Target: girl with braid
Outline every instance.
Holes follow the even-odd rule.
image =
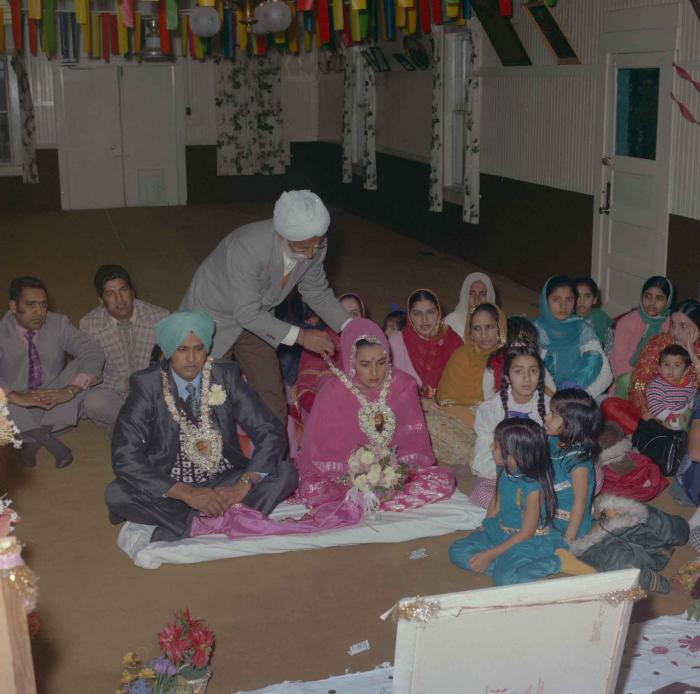
[[[563,534],[565,540],[570,543],[588,533],[592,526],[591,506],[595,483],[595,467],[594,463],[601,451],[598,441],[602,423],[600,411],[593,397],[581,389],[562,389],[551,398],[550,412],[545,418],[545,429],[550,438],[549,444],[554,474],[554,487],[557,498],[557,509],[553,525]]]
[[[506,350],[498,393],[478,407],[475,422],[475,431],[477,436],[472,471],[479,477],[495,481],[497,470],[492,449],[495,428],[502,420],[513,417],[533,420],[542,426],[549,407],[549,398],[545,393],[545,370],[537,347],[532,345],[513,345]]]

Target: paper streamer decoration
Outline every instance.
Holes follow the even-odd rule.
[[[689,122],[692,124],[700,125],[700,121],[696,119],[688,107],[682,103],[671,93],[670,95],[672,100],[676,103],[682,116]]]
[[[395,25],[394,0],[383,0],[385,28],[386,30],[385,38],[388,40],[394,40],[395,36]]]
[[[77,61],[80,57],[80,26],[77,21],[76,13],[69,13],[69,17],[71,40],[72,58]]]
[[[40,20],[42,15],[41,4],[41,0],[28,0],[28,18],[35,20]]]
[[[313,0],[298,0],[297,5],[297,10],[301,12],[311,12],[313,9]]]
[[[332,0],[333,8],[333,22],[335,31],[341,31],[344,29],[344,25],[343,4],[342,0]]]
[[[244,17],[243,10],[237,7],[236,12],[236,29],[237,43],[242,51],[246,51],[248,43],[248,34],[246,30],[246,25],[241,21]]]
[[[86,56],[91,57],[91,16],[88,10],[88,15],[86,23],[82,25],[82,46],[83,52]]]
[[[292,20],[287,31],[288,35],[288,49],[291,54],[299,54],[298,27],[298,19],[295,11],[293,2],[287,2],[292,12]]]
[[[55,54],[56,44],[55,12],[56,8],[55,0],[44,0],[44,4],[42,10],[42,47],[47,56],[52,56]]]
[[[421,30],[423,34],[430,34],[431,25],[430,23],[429,0],[419,0],[419,10],[420,18]]]
[[[110,50],[112,55],[119,55],[120,52],[119,47],[118,24],[116,15],[109,14],[109,19]]]
[[[0,7],[0,54],[4,54],[6,51],[5,20],[4,15],[4,9]]]
[[[343,4],[343,12],[344,20],[341,40],[344,46],[349,47],[352,45],[352,40],[350,22],[350,14],[349,9],[347,5]]]
[[[38,52],[37,37],[37,28],[36,21],[30,18],[28,21],[28,30],[30,53],[35,56],[36,56]]]
[[[512,4],[511,0],[499,0],[499,12],[500,16],[506,17],[510,17],[512,13]]]
[[[104,13],[100,15],[100,27],[101,49],[101,56],[104,61],[109,62],[110,54],[110,37],[111,33],[110,28],[110,15]]]
[[[88,0],[74,0],[74,4],[76,17],[77,22],[82,25],[88,23],[89,19],[89,4]]]
[[[417,30],[418,16],[418,12],[416,7],[406,9],[407,17],[407,32],[410,34],[415,34]]]
[[[69,58],[68,28],[68,19],[66,13],[62,12],[58,14],[58,22],[61,58],[65,60]]]
[[[316,0],[316,10],[319,29],[319,40],[321,44],[326,44],[330,42],[331,38],[331,33],[329,13],[328,0]]]
[[[117,5],[117,27],[118,49],[119,54],[126,55],[129,53],[129,46],[127,29],[123,21],[123,4],[122,0],[118,0]]]
[[[165,0],[165,6],[166,26],[168,30],[177,30],[178,26],[178,9],[177,0]]]
[[[122,0],[122,22],[124,26],[130,28],[134,28],[134,0]]]
[[[673,62],[674,69],[678,76],[687,81],[698,91],[700,92],[700,82],[693,79],[689,72],[680,66]]]
[[[431,15],[432,23],[440,26],[443,22],[442,9],[442,4],[441,0],[431,0]]]
[[[10,0],[11,18],[12,22],[13,44],[16,52],[20,52],[23,46],[22,27],[22,18],[20,6],[20,0]]]
[[[97,59],[101,57],[101,52],[102,16],[92,12],[90,16],[91,24],[91,28],[90,32],[91,36],[91,43],[90,54],[93,59]]]
[[[167,23],[166,10],[166,0],[158,0],[157,15],[158,22],[161,52],[166,55],[171,54],[171,45],[170,36]]]

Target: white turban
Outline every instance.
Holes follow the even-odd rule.
[[[284,192],[277,201],[274,208],[273,223],[274,230],[281,236],[290,241],[303,241],[316,236],[323,236],[327,232],[330,222],[330,215],[322,200],[315,194],[308,190]]]

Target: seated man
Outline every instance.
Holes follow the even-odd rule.
[[[297,471],[284,459],[287,445],[284,428],[240,376],[238,367],[234,362],[208,359],[215,324],[208,314],[200,311],[175,312],[155,325],[156,339],[166,358],[161,363],[132,375],[127,400],[119,413],[112,439],[112,465],[117,479],[108,485],[105,496],[112,523],[125,520],[156,526],[151,541],[175,540],[188,536],[193,518],[199,513],[212,517],[222,516],[232,505],[241,503],[267,514],[297,487]],[[241,454],[236,432],[237,423],[248,434],[255,448],[250,461]]]
[[[0,323],[0,387],[6,392],[11,418],[20,430],[23,443],[21,461],[28,466],[35,466],[38,449],[43,445],[53,455],[58,468],[67,467],[73,460],[71,450],[57,439],[55,433],[76,424],[81,402],[87,388],[99,380],[104,362],[104,356],[98,345],[87,335],[74,327],[66,316],[48,311],[48,293],[43,281],[32,277],[18,277],[11,282],[9,310]],[[74,358],[66,366],[66,354]]]
[[[83,415],[111,432],[127,395],[130,374],[149,366],[151,353],[155,343],[154,325],[170,313],[165,309],[135,298],[131,278],[125,269],[118,265],[103,265],[96,272],[94,283],[101,305],[92,310],[80,320],[80,329],[90,335],[97,342],[104,352],[106,359],[102,382],[87,393],[83,402]]]

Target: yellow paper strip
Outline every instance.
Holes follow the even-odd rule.
[[[354,42],[359,42],[361,39],[360,21],[359,14],[358,10],[351,9],[350,13],[351,33],[351,37]]]
[[[88,20],[88,0],[74,0],[76,19],[76,23],[83,25],[87,24]]]
[[[180,15],[179,20],[179,27],[181,47],[181,53],[182,57],[187,57],[189,48],[188,43],[188,15]]]
[[[220,18],[221,22],[225,21],[224,20],[224,11],[223,0],[216,0],[216,8]]]
[[[248,34],[246,30],[246,26],[241,22],[244,17],[243,9],[236,8],[236,21],[238,41],[237,42],[239,47],[241,51],[245,51],[247,49],[248,39]]]
[[[333,23],[333,27],[335,31],[342,31],[344,28],[344,22],[343,7],[342,0],[333,0],[332,3]]]
[[[92,13],[90,17],[91,23],[91,28],[90,32],[91,38],[91,45],[90,54],[92,58],[100,59],[101,55],[101,42],[100,21],[100,17],[98,14]]]
[[[303,41],[304,49],[306,53],[310,53],[312,50],[312,35],[307,31],[303,31]]]
[[[412,7],[406,9],[407,23],[407,29],[408,33],[412,34],[416,33],[417,29],[418,12],[416,7]]]
[[[279,45],[279,44],[283,45],[285,44],[287,39],[286,36],[286,31],[281,31],[283,32],[279,32],[275,33],[275,43]]]
[[[397,4],[405,8],[410,8],[415,7],[415,0],[398,0]]]
[[[29,19],[40,20],[42,15],[41,8],[41,0],[28,0],[28,15]]]
[[[128,38],[127,29],[123,24],[123,11],[122,2],[118,0],[117,5],[117,29],[118,37],[119,55],[126,55],[128,52]]]
[[[351,10],[362,10],[367,9],[367,5],[366,0],[351,0]]]
[[[88,13],[85,24],[81,26],[82,43],[83,53],[87,56],[91,56],[91,18],[90,13],[88,8]]]
[[[298,20],[295,6],[293,2],[288,2],[288,4],[292,13],[292,19],[288,31],[288,49],[291,54],[299,54],[298,27]]]
[[[314,17],[314,45],[317,49],[321,47],[320,37],[320,33],[318,19],[317,14]]]
[[[203,48],[202,41],[198,36],[194,36],[194,45],[195,55],[194,57],[198,60],[202,60],[204,56],[204,52]]]
[[[447,17],[453,19],[459,17],[459,5],[447,3],[446,7],[447,13]]]
[[[407,24],[406,7],[401,4],[400,0],[396,0],[395,5],[395,26],[401,28]]]

